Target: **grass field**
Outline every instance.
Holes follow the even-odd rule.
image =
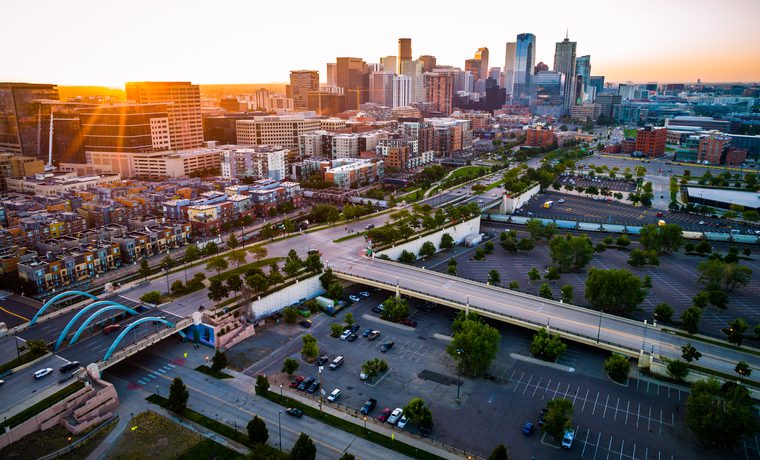
[[[134,417],[110,453],[109,458],[116,460],[174,460],[201,442],[204,437],[179,425],[164,417],[152,412],[143,412]]]

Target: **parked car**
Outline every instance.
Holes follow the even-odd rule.
[[[377,418],[378,421],[382,422],[386,422],[388,418],[391,414],[391,409],[386,407]]]
[[[367,224],[365,227],[366,230],[370,230],[375,228],[375,225],[373,224]]]
[[[362,291],[358,294],[362,297],[366,298],[370,296],[370,293],[367,291]]]
[[[376,313],[381,314],[384,312],[384,305],[382,304],[380,304],[372,308],[372,312]]]
[[[309,377],[305,379],[298,385],[297,390],[304,391],[306,391],[311,385],[315,380],[315,378],[313,377]]]
[[[408,422],[409,421],[407,416],[405,415],[403,415],[400,419],[397,424],[397,427],[400,429],[404,429]]]
[[[390,341],[388,342],[386,342],[381,345],[380,350],[382,352],[386,352],[392,348],[395,343],[396,342]]]
[[[359,375],[361,380],[365,380],[369,377],[368,376],[364,371],[360,371],[360,375]]]
[[[301,409],[295,408],[288,408],[285,412],[289,415],[293,416],[297,418],[301,418],[303,416],[303,412]]]
[[[318,359],[316,364],[319,366],[320,366],[326,363],[329,359],[327,355],[323,355]]]
[[[319,390],[320,386],[320,383],[317,381],[313,381],[307,390],[306,389],[307,393],[312,394]]]
[[[351,333],[351,330],[346,328],[340,336],[340,340],[346,340]]]
[[[372,411],[375,407],[377,403],[377,402],[374,398],[369,398],[364,404],[360,410],[361,414],[368,415],[370,411]]]
[[[408,319],[402,319],[400,323],[406,326],[413,327],[417,328],[417,322],[413,320],[406,318]]]
[[[522,433],[527,436],[531,436],[534,432],[535,428],[532,422],[527,422],[523,425],[522,429]]]
[[[291,389],[292,388],[298,388],[298,387],[305,378],[306,377],[300,376],[299,376],[292,380],[289,385]]]
[[[349,299],[353,301],[354,302],[358,302],[362,299],[358,296],[353,294],[349,296]]]
[[[352,333],[356,333],[360,328],[360,326],[356,323],[355,323],[349,328]]]
[[[312,324],[311,322],[307,320],[302,320],[304,321],[300,321],[299,324],[301,326],[308,329],[309,328],[313,325]]]
[[[36,379],[40,379],[50,374],[53,370],[52,368],[44,368],[34,372],[34,378]]]
[[[60,367],[59,370],[61,373],[65,373],[79,368],[80,366],[80,362],[78,361],[72,361]]]
[[[103,329],[103,333],[106,334],[106,335],[119,330],[121,326],[120,324],[112,324],[107,326]]]
[[[396,423],[401,417],[403,414],[403,410],[400,408],[396,408],[387,419],[387,422],[392,425]]]
[[[336,388],[331,393],[327,398],[328,401],[333,402],[337,400],[341,394],[341,390]]]
[[[432,423],[431,425],[420,426],[419,429],[419,434],[424,437],[428,437],[431,434],[433,427]]]
[[[559,198],[558,203],[565,203],[566,200],[564,199],[560,199]]]
[[[371,341],[376,339],[381,333],[382,332],[378,330],[374,330],[368,335],[367,339]]]
[[[355,333],[351,333],[346,340],[349,342],[351,342],[355,341],[358,337]]]
[[[370,335],[373,330],[370,328],[368,328],[364,330],[362,334],[363,337],[366,338]]]
[[[572,447],[572,445],[575,435],[574,430],[573,430],[569,428],[567,430],[566,428],[562,441],[561,446],[568,449]]]
[[[337,356],[332,362],[329,366],[330,369],[333,370],[337,369],[339,367],[343,364],[344,360],[343,356]]]

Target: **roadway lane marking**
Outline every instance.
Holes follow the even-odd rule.
[[[6,309],[1,306],[0,305],[0,310],[1,310],[11,315],[21,319],[25,321],[29,321],[29,318],[22,316]]]

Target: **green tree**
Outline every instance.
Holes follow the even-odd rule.
[[[47,351],[47,343],[42,339],[35,339],[27,341],[27,345],[29,352],[32,356],[40,356]]]
[[[366,375],[369,380],[380,374],[387,371],[389,367],[385,361],[377,358],[370,360],[362,364],[362,372]]]
[[[175,261],[168,255],[167,255],[162,259],[161,266],[163,270],[168,270],[174,266],[175,265]]]
[[[246,261],[246,250],[234,250],[228,253],[227,256],[231,262],[235,262],[237,267],[241,267],[239,266]]]
[[[573,411],[572,402],[563,398],[558,398],[548,402],[546,406],[548,410],[545,417],[545,423],[541,428],[543,432],[548,433],[557,441],[563,437],[565,430],[572,427],[572,419]]]
[[[568,234],[565,238],[558,237],[551,240],[549,244],[550,252],[553,262],[557,266],[561,272],[565,272],[578,271],[584,268],[590,261],[594,252],[593,244],[587,235],[575,237]]]
[[[482,374],[488,367],[495,357],[498,350],[500,338],[498,330],[485,323],[479,315],[473,313],[467,314],[460,312],[452,325],[453,338],[446,350],[449,355],[453,357],[464,374],[473,376]]]
[[[691,343],[687,343],[687,344],[681,347],[682,351],[682,357],[686,362],[698,361],[702,355]]]
[[[336,282],[331,283],[326,292],[325,296],[329,298],[334,300],[338,300],[343,297],[343,288],[340,282]]]
[[[531,353],[536,357],[545,361],[555,362],[560,355],[566,351],[567,346],[561,339],[558,334],[551,334],[543,327],[534,334],[531,345]]]
[[[594,308],[615,314],[631,314],[643,301],[647,292],[642,286],[642,280],[625,269],[615,269],[605,270],[592,268],[586,281],[585,297]]]
[[[400,297],[392,296],[383,301],[384,310],[382,314],[382,318],[390,321],[397,322],[407,318],[409,314],[409,305],[407,300]]]
[[[604,367],[605,371],[611,379],[622,384],[627,380],[630,370],[630,363],[627,357],[616,353],[614,353],[604,361]]]
[[[234,232],[233,231],[227,241],[227,247],[230,249],[234,249],[240,245],[240,244]]]
[[[288,258],[285,263],[283,269],[288,277],[288,278],[292,278],[296,276],[302,267],[302,263],[300,260],[292,259]]]
[[[709,293],[706,291],[700,291],[693,297],[692,302],[693,306],[702,309],[706,308],[709,301]]]
[[[432,414],[429,408],[425,406],[425,401],[418,397],[415,397],[410,400],[407,405],[404,406],[403,413],[408,417],[409,421],[420,426],[430,426],[432,423]]]
[[[700,319],[701,319],[702,309],[697,307],[692,306],[685,310],[681,315],[682,328],[690,334],[694,334],[698,332],[698,328]]]
[[[227,367],[228,363],[226,354],[220,350],[216,350],[216,351],[212,359],[212,365],[211,367],[213,371],[218,372]]]
[[[522,238],[517,242],[516,247],[516,249],[522,251],[528,251],[532,250],[535,246],[534,240],[529,238]],[[514,240],[509,239],[508,242],[513,242]],[[502,247],[504,247],[504,244],[502,244]]]
[[[553,294],[551,290],[551,289],[547,283],[543,283],[539,288],[538,295],[541,297],[549,299],[553,299]]]
[[[569,284],[565,284],[561,289],[561,298],[564,303],[572,303],[574,294],[573,291],[573,286]]]
[[[161,295],[159,291],[153,290],[155,291],[150,291],[142,295],[140,299],[143,303],[154,304],[159,304],[161,301]]]
[[[308,255],[304,262],[306,269],[311,272],[317,272],[322,270],[323,266],[320,255],[316,253],[313,253]]]
[[[506,448],[503,444],[498,444],[493,450],[489,456],[487,460],[509,460],[508,452]]]
[[[737,318],[729,324],[727,340],[728,339],[729,342],[741,347],[744,336],[744,332],[747,330],[748,326],[747,322],[741,318]]]
[[[264,420],[257,416],[254,417],[247,425],[248,438],[250,443],[255,445],[260,444],[262,445],[266,443],[269,437],[268,429]]]
[[[683,381],[688,374],[689,370],[689,365],[687,362],[676,359],[677,360],[672,360],[666,359],[667,365],[667,374],[672,378],[679,382]]]
[[[151,270],[149,265],[146,259],[142,259],[144,260],[141,260],[138,272],[140,276],[146,278],[151,274]]]
[[[544,276],[545,279],[553,280],[557,280],[560,278],[560,274],[558,269],[554,266],[549,266],[546,273]]]
[[[210,284],[208,288],[208,293],[207,295],[210,300],[217,302],[225,298],[229,295],[229,291],[227,287],[221,280],[217,279],[212,279]]]
[[[269,285],[269,280],[263,275],[258,273],[253,275],[246,277],[245,281],[255,295],[267,289]]]
[[[654,312],[654,319],[663,322],[670,323],[672,320],[672,316],[674,312],[672,307],[666,303],[660,303],[655,307]]]
[[[332,323],[330,326],[330,332],[331,330],[330,336],[334,338],[338,338],[341,334],[344,329],[343,325],[339,323]]]
[[[621,247],[625,247],[629,246],[631,242],[630,238],[626,235],[622,235],[616,239],[615,243],[616,245]]]
[[[752,270],[748,267],[740,265],[734,262],[728,263],[715,257],[701,261],[697,268],[700,273],[699,281],[706,285],[709,290],[722,290],[727,292],[731,292],[737,288],[745,286],[750,282],[752,274]]]
[[[206,269],[209,270],[215,270],[218,274],[227,269],[228,268],[228,264],[225,258],[221,256],[218,256],[211,259],[207,262]]]
[[[494,245],[493,242],[489,241],[485,243],[483,248],[486,254],[490,254],[492,253],[494,249]]]
[[[450,263],[447,267],[447,274],[455,276],[457,275],[457,266],[455,265],[450,265]]]
[[[316,460],[316,447],[310,437],[304,433],[301,433],[299,437],[289,453],[289,460]]]
[[[655,224],[648,224],[641,229],[639,236],[640,236],[639,241],[643,249],[649,251],[649,250],[660,251],[661,245],[659,234],[659,227]]]
[[[423,258],[434,255],[436,251],[435,245],[431,242],[430,241],[426,241],[421,247],[419,251],[419,256]]]
[[[536,240],[540,240],[544,233],[544,228],[542,220],[537,219],[529,219],[526,224],[526,229],[530,235],[531,239]]]
[[[449,233],[445,233],[441,236],[441,240],[439,246],[439,247],[444,250],[449,249],[453,247],[455,243],[453,238]]]
[[[356,460],[356,457],[352,454],[347,452],[342,455],[339,460]]]
[[[189,397],[189,392],[187,388],[180,377],[175,377],[171,383],[168,404],[169,409],[176,413],[181,413],[185,411]]]
[[[488,283],[492,285],[499,285],[501,281],[501,278],[499,272],[495,269],[493,269],[488,272]]]
[[[295,359],[291,358],[286,358],[283,362],[282,370],[281,371],[289,375],[290,377],[294,373],[295,373],[299,366],[298,362]]]
[[[735,372],[739,374],[740,376],[745,377],[745,378],[750,376],[752,372],[752,371],[747,362],[743,361],[739,361],[735,367]]]
[[[188,246],[185,250],[184,259],[185,262],[191,262],[196,260],[201,257],[201,252],[195,244],[193,244]]]
[[[308,358],[315,358],[319,353],[319,349],[317,345],[317,340],[313,336],[309,334],[305,334],[302,338],[302,345],[301,354]]]
[[[175,280],[172,284],[170,290],[170,292],[174,295],[178,295],[182,294],[185,290],[185,287],[181,280]]]
[[[519,283],[516,281],[514,280],[509,283],[508,288],[512,290],[519,290]]]
[[[236,296],[237,294],[243,287],[243,282],[238,274],[232,274],[226,281],[226,285],[228,290],[234,292]]]
[[[541,277],[538,271],[534,266],[528,273],[529,279],[532,281],[536,281],[541,279]]]
[[[733,383],[728,383],[721,386],[717,380],[710,379],[696,382],[691,386],[691,390],[686,402],[685,423],[696,436],[700,443],[708,447],[733,448],[738,445],[742,437],[756,433],[757,429],[753,405],[747,389]]]
[[[414,253],[411,252],[404,249],[398,259],[398,261],[403,263],[410,264],[416,261],[417,258]]]
[[[703,255],[708,254],[712,252],[712,247],[709,242],[705,241],[707,240],[702,240],[695,248],[696,252]]]

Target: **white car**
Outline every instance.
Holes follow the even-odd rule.
[[[36,379],[40,379],[46,376],[51,373],[53,369],[51,368],[44,368],[34,372],[34,378]]]
[[[358,302],[362,299],[359,296],[355,295],[351,295],[350,294],[349,299],[354,302]]]
[[[564,203],[565,201],[565,199],[560,199],[559,198],[558,203]]]
[[[705,225],[705,221],[699,221],[698,224],[701,225]]]
[[[331,393],[327,398],[328,401],[333,402],[337,400],[341,393],[341,390],[336,388]]]
[[[404,411],[400,408],[396,408],[396,410],[395,408],[389,417],[388,416],[387,422],[392,425],[396,424],[402,416]]]
[[[361,371],[359,375],[361,380],[366,380],[368,377],[368,375],[363,371]]]
[[[358,294],[362,297],[366,298],[370,296],[370,293],[367,291],[362,291]]]
[[[408,423],[408,417],[405,415],[403,415],[400,419],[397,424],[397,427],[400,429],[404,429],[405,427]]]
[[[351,333],[351,330],[349,329],[345,329],[347,330],[344,330],[340,337],[340,340],[346,340]]]

